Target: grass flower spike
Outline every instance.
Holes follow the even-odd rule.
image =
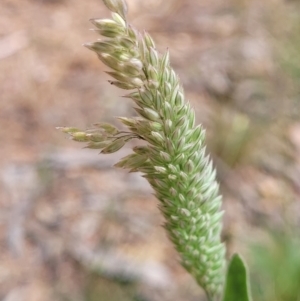
[[[125,90],[129,90],[125,97],[133,100],[138,117],[120,117],[119,120],[127,127],[129,131],[122,131],[111,125],[103,123],[97,124],[92,128],[84,131],[74,128],[60,128],[74,140],[87,143],[87,148],[100,149],[102,153],[112,153],[124,146],[129,139],[137,138],[147,141],[146,146],[133,147],[133,153],[122,159],[115,166],[128,169],[132,172],[141,172],[151,185],[159,202],[159,207],[165,219],[165,227],[169,237],[181,256],[182,264],[194,277],[199,284],[205,291],[209,300],[218,300],[222,291],[224,279],[225,257],[225,248],[220,239],[222,223],[221,199],[214,169],[211,161],[205,153],[205,132],[201,125],[195,126],[195,114],[189,103],[185,101],[183,89],[175,72],[170,66],[168,51],[163,56],[157,52],[152,38],[146,33],[139,33],[127,23],[126,17],[127,7],[125,2],[121,0],[102,0],[108,9],[112,11],[112,19],[95,19],[91,20],[104,39],[85,46],[96,53],[101,61],[112,70],[107,72],[112,77],[111,84]]]

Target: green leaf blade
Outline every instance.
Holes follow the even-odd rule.
[[[251,297],[249,292],[248,275],[246,266],[242,258],[238,254],[234,254],[230,262],[228,269],[226,280],[225,291],[223,301],[251,301]]]

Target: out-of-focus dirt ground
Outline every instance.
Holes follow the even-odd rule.
[[[97,151],[82,149],[83,145],[69,140],[60,132],[55,130],[56,126],[76,126],[85,128],[95,122],[104,121],[118,124],[114,117],[134,115],[130,101],[120,97],[124,92],[108,84],[104,66],[93,53],[81,46],[86,42],[95,41],[98,37],[88,20],[94,17],[108,17],[109,13],[100,0],[0,0],[0,7],[0,281],[0,301],[124,301],[135,300],[160,301],[205,300],[202,291],[180,265],[178,257],[161,226],[163,221],[149,185],[137,174],[130,174],[112,167],[129,149],[110,155],[98,155]],[[249,245],[255,242],[267,243],[271,231],[299,236],[300,206],[300,50],[300,1],[267,0],[263,1],[247,0],[128,0],[130,23],[141,30],[147,30],[153,37],[160,52],[170,49],[172,65],[179,74],[189,100],[196,111],[197,121],[206,127],[208,148],[214,158],[224,200],[224,240],[228,247],[228,255],[238,251],[248,260],[251,269],[253,258]]]

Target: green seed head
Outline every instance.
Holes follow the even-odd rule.
[[[141,172],[153,188],[160,203],[159,207],[165,219],[165,228],[175,247],[181,256],[183,265],[195,278],[204,289],[210,300],[217,300],[223,287],[225,260],[225,248],[220,239],[222,224],[221,198],[216,180],[216,173],[208,156],[205,155],[205,147],[204,142],[205,132],[202,126],[195,126],[195,114],[188,102],[186,102],[183,89],[175,72],[170,66],[169,51],[160,56],[153,40],[148,33],[140,33],[126,22],[127,6],[124,0],[102,0],[108,9],[113,13],[113,19],[93,19],[91,21],[103,37],[100,41],[84,45],[97,54],[100,60],[112,70],[107,72],[114,80],[108,82],[122,89],[133,91],[123,97],[132,99],[136,105],[135,110],[140,117],[119,117],[120,122],[127,127],[128,132],[120,131],[113,126],[107,125],[95,125],[94,129],[83,131],[76,128],[59,128],[64,132],[69,134],[74,141],[88,142],[87,148],[101,149],[104,154],[115,152],[124,146],[128,140],[135,138],[143,140],[146,145],[135,147],[132,154],[120,160],[115,166],[125,168],[132,172]]]

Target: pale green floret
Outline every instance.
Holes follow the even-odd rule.
[[[127,10],[127,5],[125,1],[123,0],[103,0],[103,2],[109,10],[116,13],[120,15],[125,22],[128,8]]]
[[[124,27],[113,20],[109,19],[91,19],[90,21],[97,27],[97,31],[102,35],[106,37],[113,38],[117,37],[125,33],[125,29]]]
[[[106,154],[115,152],[124,146],[126,142],[126,138],[119,138],[110,143],[109,145],[102,149],[101,153]]]

